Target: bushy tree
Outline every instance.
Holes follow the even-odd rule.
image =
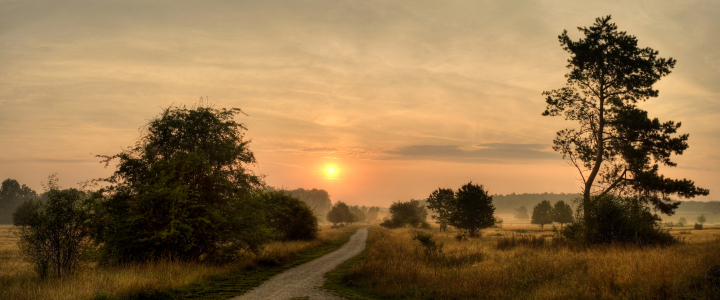
[[[677,61],[671,58],[660,58],[657,51],[650,48],[639,48],[637,38],[617,29],[609,16],[597,19],[593,26],[577,28],[585,36],[576,42],[572,40],[565,30],[559,37],[560,44],[570,55],[566,87],[545,92],[547,107],[542,114],[546,116],[564,115],[567,120],[578,121],[579,127],[559,131],[554,141],[554,149],[576,167],[583,182],[582,214],[586,216],[591,214],[594,199],[604,199],[605,194],[630,199],[635,203],[627,208],[637,212],[645,211],[643,207],[652,205],[656,209],[668,215],[672,214],[680,203],[671,199],[670,195],[686,198],[708,194],[708,190],[695,186],[693,181],[686,179],[679,180],[667,178],[660,174],[658,165],[677,166],[670,159],[671,154],[682,154],[688,147],[688,134],[675,135],[681,124],[670,121],[664,122],[649,118],[647,112],[638,107],[638,103],[658,96],[658,91],[652,88],[659,79],[669,74]],[[585,218],[585,226],[590,226],[592,222]],[[647,218],[638,214],[638,220]]]
[[[552,207],[548,200],[543,200],[534,207],[532,216],[531,220],[531,224],[535,224],[540,225],[542,229],[545,224],[552,224]]]
[[[74,272],[82,254],[89,240],[90,234],[90,221],[91,215],[88,195],[84,192],[74,189],[60,189],[54,176],[51,176],[46,191],[47,200],[43,202],[36,202],[31,206],[25,207],[28,211],[23,213],[23,220],[19,224],[19,240],[18,244],[22,258],[31,264],[41,278],[50,276],[59,278]]]
[[[261,180],[246,167],[255,163],[255,157],[248,147],[249,141],[245,137],[245,125],[235,121],[236,116],[243,113],[239,108],[221,109],[199,106],[191,108],[173,106],[166,109],[143,128],[142,135],[133,146],[113,156],[100,156],[106,164],[117,160],[117,168],[112,177],[104,180],[111,185],[104,191],[106,197],[101,206],[106,216],[97,233],[97,239],[102,245],[107,258],[120,261],[166,258],[189,260],[218,259],[234,259],[238,250],[258,251],[273,236],[265,224],[262,204],[254,200],[253,193],[262,186]]]
[[[527,208],[525,206],[521,206],[516,209],[515,210],[515,218],[518,219],[530,219],[530,217],[528,214]]]
[[[492,203],[492,198],[482,186],[469,182],[458,189],[455,195],[455,207],[448,219],[451,226],[468,231],[470,237],[476,237],[480,230],[493,226],[495,222],[494,214],[495,208]]]
[[[351,223],[354,222],[365,222],[366,218],[365,212],[358,206],[356,205],[354,206],[350,206],[349,208],[350,212],[353,217]]]
[[[319,232],[318,221],[311,208],[304,202],[292,196],[290,192],[282,190],[266,191],[259,192],[256,196],[259,200],[265,206],[264,210],[267,223],[278,235],[278,239],[286,241],[297,240],[311,240],[316,238]]]
[[[329,194],[327,191],[320,189],[312,188],[314,189],[307,189],[299,188],[294,190],[290,191],[291,195],[307,203],[311,209],[315,212],[315,214],[318,218],[322,218],[326,216],[327,212],[331,209],[332,205]]]
[[[15,179],[5,179],[0,187],[0,224],[13,224],[13,213],[19,205],[20,205],[25,201],[35,201],[38,197],[35,191],[25,185],[20,185]]]
[[[400,202],[402,201],[395,202],[391,205],[389,210],[391,215],[391,218],[382,223],[381,226],[392,228],[404,227],[404,226],[409,224],[413,227],[418,227],[424,224],[427,217],[427,212],[418,200],[411,200],[407,202]]]
[[[571,206],[565,203],[565,202],[561,200],[556,202],[552,210],[552,221],[555,222],[560,223],[562,229],[563,224],[569,223],[573,221],[573,214]]]
[[[367,212],[366,215],[366,219],[369,221],[373,221],[377,219],[378,217],[379,212],[380,208],[378,207],[376,207],[372,206],[374,207],[369,207]]]
[[[339,223],[345,223],[352,222],[354,218],[350,210],[348,205],[341,201],[337,201],[328,212],[326,218],[330,222],[335,226]]]
[[[446,231],[449,223],[449,218],[456,205],[455,196],[455,192],[451,189],[447,189],[439,188],[431,193],[431,195],[427,198],[428,208],[434,212],[432,216],[440,226],[440,231]]]

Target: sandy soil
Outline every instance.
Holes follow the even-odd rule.
[[[349,242],[342,246],[340,249],[309,262],[286,271],[273,277],[269,280],[245,294],[231,299],[237,300],[240,299],[291,299],[295,298],[304,299],[316,299],[320,300],[331,299],[343,299],[326,292],[320,288],[325,280],[323,275],[332,270],[338,265],[362,252],[366,245],[367,233],[367,228],[361,228],[350,238]]]

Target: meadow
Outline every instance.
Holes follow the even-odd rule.
[[[440,232],[437,228],[422,230],[407,228],[389,230],[381,227],[371,228],[369,246],[363,254],[328,274],[326,286],[351,299],[619,299],[720,299],[720,283],[707,280],[704,276],[713,265],[720,264],[720,227],[694,231],[692,227],[672,228],[671,233],[682,241],[675,245],[662,247],[610,245],[581,247],[555,237],[551,227],[539,228],[539,226],[514,222],[501,228],[485,229],[482,237],[463,241],[456,240],[457,231]],[[412,238],[419,232],[432,235],[437,248],[425,246]]]
[[[85,260],[75,275],[60,279],[40,280],[27,263],[23,262],[18,252],[17,239],[12,232],[12,226],[0,225],[0,299],[43,299],[54,300],[77,299],[112,299],[135,298],[139,295],[154,295],[160,292],[173,292],[177,298],[191,298],[222,299],[239,291],[250,289],[271,276],[287,268],[331,251],[342,245],[361,225],[352,225],[339,229],[330,229],[328,225],[320,225],[321,229],[318,239],[311,241],[275,242],[267,245],[259,256],[247,253],[241,259],[229,264],[220,265],[206,264],[194,262],[160,261],[105,267],[89,260]],[[227,284],[235,285],[228,290]],[[242,274],[249,270],[251,274]]]

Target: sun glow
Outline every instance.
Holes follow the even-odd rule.
[[[334,175],[336,173],[336,169],[333,167],[328,167],[326,171],[328,175]]]

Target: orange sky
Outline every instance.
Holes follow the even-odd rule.
[[[580,192],[576,172],[549,148],[556,131],[575,124],[539,115],[545,109],[541,91],[563,87],[567,55],[558,44],[557,37],[565,28],[577,39],[576,26],[589,26],[596,17],[611,14],[620,29],[638,37],[640,46],[649,46],[678,61],[675,71],[656,85],[661,96],[641,105],[652,117],[683,122],[681,133],[690,133],[689,150],[675,160],[680,167],[660,169],[671,177],[686,177],[711,190],[709,201],[720,187],[720,97],[720,41],[716,32],[720,25],[720,1],[474,1],[90,1],[0,1],[0,179],[13,178],[36,189],[49,174],[58,173],[62,186],[73,187],[79,181],[110,175],[92,154],[115,154],[139,137],[138,129],[169,104],[195,104],[202,95],[219,107],[240,107],[250,115],[239,120],[247,124],[258,163],[256,170],[273,186],[328,189],[333,201],[342,200],[352,204],[389,205],[392,201],[423,198],[438,187],[456,188],[470,180],[483,184],[491,193]],[[337,166],[338,174],[331,180],[323,173],[328,164]]]

